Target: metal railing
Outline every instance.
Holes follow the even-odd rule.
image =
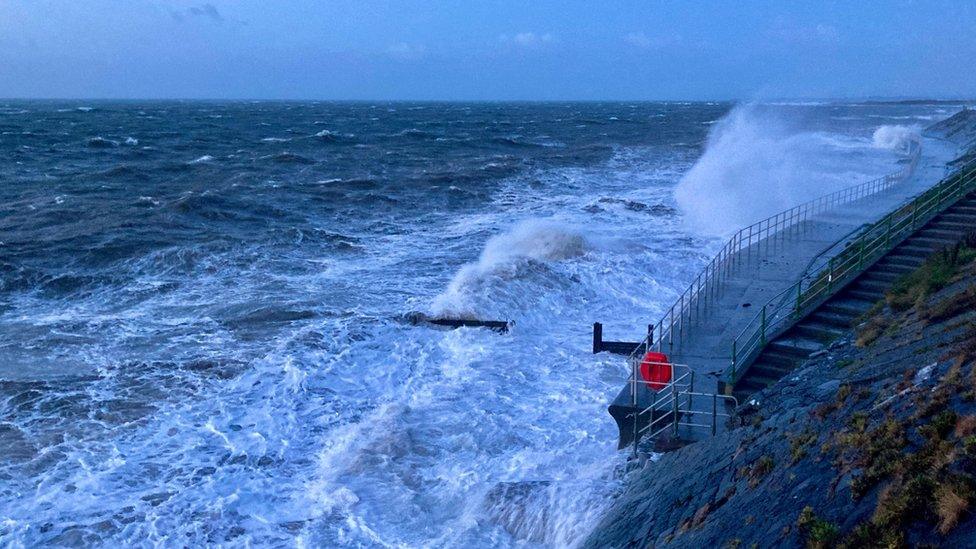
[[[908,161],[904,167],[890,174],[822,196],[779,213],[748,226],[736,232],[697,276],[690,285],[652,328],[630,356],[628,361],[633,362],[653,348],[659,351],[672,348],[676,337],[680,341],[684,335],[685,327],[706,310],[710,299],[718,294],[722,281],[728,277],[739,261],[741,251],[787,228],[793,227],[827,210],[859,200],[887,189],[911,176],[920,157],[921,145],[920,140],[912,139],[907,146]]]
[[[731,361],[726,377],[726,383],[734,384],[769,341],[781,334],[867,269],[883,256],[945,209],[976,188],[976,163],[971,163],[874,223],[858,230],[817,254],[798,281],[769,300],[731,342]]]
[[[688,365],[649,362],[643,364],[669,366],[672,370],[672,379],[666,383],[653,384],[640,378],[638,364],[633,366],[628,380],[631,390],[631,404],[634,411],[633,434],[633,453],[637,453],[638,441],[643,437],[652,440],[669,433],[672,438],[678,438],[680,428],[697,429],[715,435],[721,425],[733,417],[733,413],[727,412],[729,403],[734,411],[738,404],[737,400],[729,395],[700,392],[695,391],[694,373]],[[650,404],[642,407],[638,395],[642,385],[646,386],[650,392]],[[646,425],[640,426],[640,417],[647,415]]]

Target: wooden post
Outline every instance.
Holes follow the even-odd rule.
[[[593,354],[601,353],[602,347],[602,324],[598,322],[593,322]]]

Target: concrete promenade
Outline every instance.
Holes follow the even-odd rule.
[[[954,158],[955,149],[941,140],[923,138],[921,154],[917,168],[911,177],[889,189],[828,211],[756,243],[740,252],[733,267],[705,308],[700,309],[679,331],[676,327],[672,346],[665,342],[661,349],[670,356],[672,362],[689,365],[696,374],[696,385],[703,391],[713,391],[718,378],[729,366],[732,340],[755,318],[763,304],[795,283],[814,258],[859,227],[877,221],[902,204],[939,182],[944,176],[946,163]]]
[[[851,203],[828,210],[757,242],[735,254],[734,260],[703,304],[686,313],[660,345],[660,350],[668,355],[671,363],[688,365],[694,375],[694,392],[719,393],[718,383],[730,365],[733,340],[754,320],[764,304],[792,286],[805,272],[813,260],[822,254],[824,259],[843,248],[833,246],[861,227],[877,221],[943,179],[947,163],[955,158],[956,148],[942,140],[923,137],[920,157],[913,175],[892,187]],[[620,447],[626,446],[633,441],[634,422],[631,384],[626,384],[609,408],[620,429]],[[638,409],[644,410],[660,397],[639,382],[636,393]],[[688,404],[695,410],[713,409],[713,397],[697,396]],[[638,423],[643,424],[651,419],[649,414]]]

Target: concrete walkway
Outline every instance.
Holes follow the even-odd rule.
[[[672,363],[688,365],[694,374],[694,390],[703,393],[717,393],[719,380],[730,365],[732,342],[754,319],[764,304],[794,284],[805,272],[812,261],[863,225],[877,221],[898,207],[941,181],[947,172],[945,165],[956,157],[956,146],[937,139],[923,138],[921,154],[915,171],[911,177],[889,189],[825,212],[760,241],[736,254],[734,263],[707,301],[707,307],[700,307],[679,327],[672,329],[673,338],[662,343],[661,350],[668,355]],[[630,384],[625,385],[608,408],[620,429],[620,448],[632,444],[635,429],[633,399],[636,395],[638,410],[644,410],[660,397],[643,383],[637,383],[635,396]],[[712,409],[715,405],[713,397],[694,396],[687,402],[692,410]],[[637,428],[643,427],[655,414],[648,413],[640,417]],[[680,438],[694,438],[694,427]],[[690,421],[703,416],[692,415]]]
[[[761,241],[740,252],[735,265],[705,309],[700,310],[681,330],[680,335],[676,329],[673,345],[664,344],[662,349],[675,362],[689,365],[695,371],[701,390],[713,391],[718,378],[730,364],[731,341],[757,316],[761,306],[796,282],[816,256],[861,226],[879,220],[902,204],[938,183],[946,174],[946,163],[954,159],[956,148],[942,140],[923,138],[921,155],[915,172],[911,177],[889,189],[844,206],[830,210]]]

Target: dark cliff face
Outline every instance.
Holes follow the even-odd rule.
[[[675,451],[631,474],[628,487],[584,544],[590,547],[884,547],[917,546],[976,547],[976,337],[976,250],[964,247],[954,255],[941,254],[897,284],[883,300],[825,354],[809,361],[772,387],[758,394],[759,410],[743,427]]]

